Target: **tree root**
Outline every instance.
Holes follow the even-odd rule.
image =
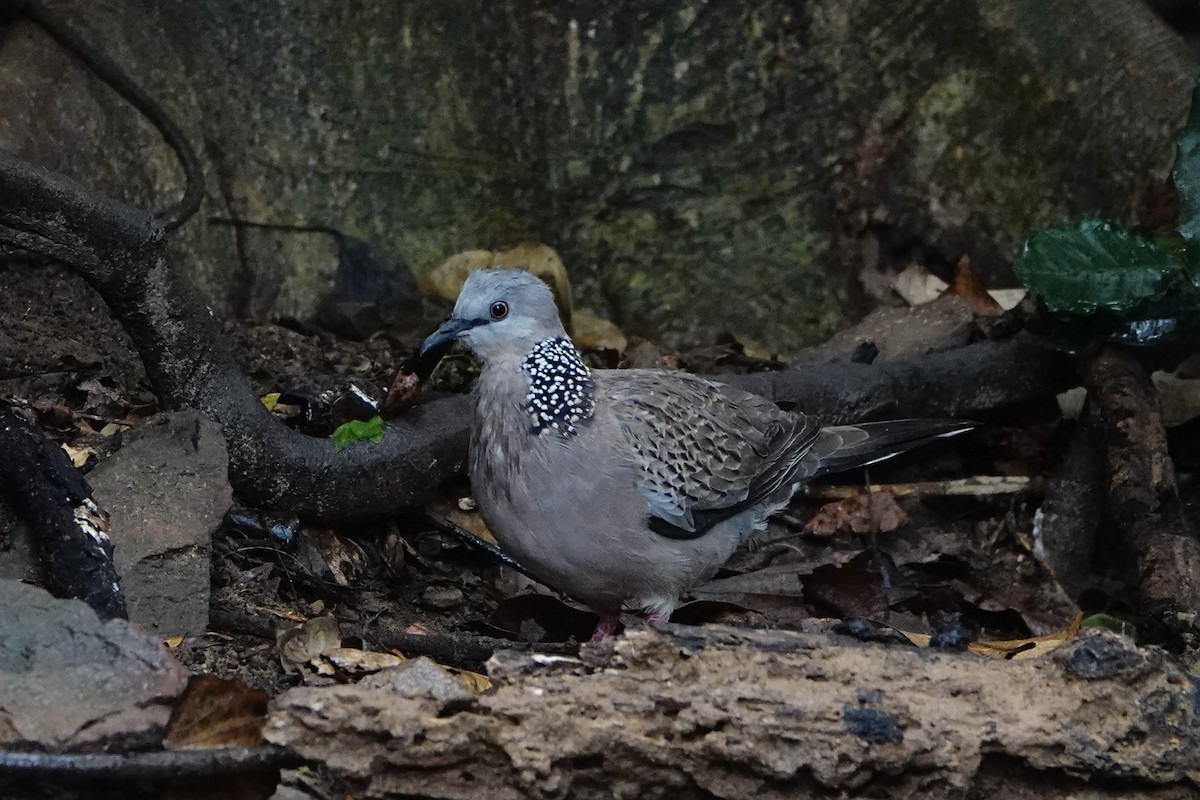
[[[1002,341],[986,340],[926,355],[905,356],[872,364],[844,363],[804,364],[779,372],[724,376],[719,379],[777,402],[794,403],[799,410],[838,422],[895,417],[965,417],[1039,397],[1052,395],[1078,384],[1070,358],[1024,331]]]
[[[146,213],[92,192],[63,177],[0,153],[0,245],[53,259],[72,267],[93,286],[128,332],[143,361],[161,404],[168,408],[191,407],[222,425],[229,453],[231,481],[237,494],[249,503],[267,508],[285,508],[314,521],[337,523],[385,517],[418,502],[441,481],[460,470],[466,449],[471,406],[468,397],[445,398],[420,406],[389,426],[383,440],[375,446],[352,446],[337,452],[329,440],[304,436],[283,426],[266,411],[222,341],[210,311],[165,258],[162,231]]]
[[[41,432],[8,407],[0,407],[0,488],[8,491],[36,537],[48,586],[61,596],[78,598],[88,604],[102,619],[127,618],[127,611],[113,559],[113,547],[108,535],[108,515],[93,501],[91,488],[63,451],[45,438]]]

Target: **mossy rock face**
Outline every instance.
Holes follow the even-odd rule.
[[[541,240],[562,254],[581,305],[595,308],[628,331],[672,344],[710,341],[724,333],[783,353],[820,339],[857,311],[851,297],[858,273],[913,247],[936,265],[968,253],[978,273],[995,284],[1012,278],[1008,265],[1028,232],[1045,224],[1098,215],[1133,223],[1140,201],[1163,183],[1196,65],[1187,47],[1139,4],[1123,0],[750,0],[738,4],[685,0],[519,0],[382,3],[184,0],[61,0],[53,5],[177,114],[207,161],[209,207],[173,237],[176,256],[217,307],[268,316],[314,314],[330,285],[328,247],[280,246],[293,268],[255,259],[287,231],[251,233],[206,222],[208,214],[279,224],[328,226],[369,243],[378,261],[423,277],[454,252]],[[18,22],[0,49],[0,103],[8,114],[0,145],[139,204],[161,208],[178,193],[178,171],[154,132],[31,26]]]

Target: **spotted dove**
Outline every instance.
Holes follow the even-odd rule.
[[[748,536],[764,528],[768,517],[783,508],[801,485],[819,474],[873,463],[930,440],[956,435],[973,427],[968,423],[916,419],[821,428],[801,414],[786,412],[761,397],[688,373],[649,369],[605,370],[589,368],[563,328],[550,289],[540,280],[521,270],[482,269],[468,276],[450,318],[421,345],[425,357],[453,341],[464,341],[484,363],[470,448],[469,473],[479,510],[501,547],[546,583],[588,604],[601,616],[592,640],[599,640],[616,629],[622,609],[644,611],[652,621],[665,621],[687,589],[710,577]]]

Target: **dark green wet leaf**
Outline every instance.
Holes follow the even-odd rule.
[[[383,437],[384,433],[383,422],[381,416],[376,416],[366,421],[352,420],[336,428],[331,436],[336,449],[340,450],[355,442],[364,441],[379,442]]]
[[[1160,300],[1175,290],[1194,296],[1196,292],[1183,263],[1186,248],[1173,241],[1166,247],[1154,240],[1136,236],[1116,225],[1103,220],[1086,220],[1078,224],[1058,226],[1039,231],[1030,237],[1014,265],[1015,273],[1029,288],[1038,293],[1050,313],[1082,316],[1101,311],[1112,312],[1127,320],[1142,317],[1150,302]],[[1160,318],[1165,316],[1157,310],[1151,315]]]

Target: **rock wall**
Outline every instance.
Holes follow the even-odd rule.
[[[1125,0],[764,0],[678,0],[347,3],[336,0],[193,0],[46,0],[167,104],[189,131],[207,164],[208,206],[175,236],[174,251],[222,313],[312,318],[344,270],[327,246],[296,246],[297,233],[211,224],[208,216],[333,228],[368,242],[381,265],[422,275],[454,251],[539,239],[562,252],[585,305],[596,306],[628,331],[673,343],[705,341],[725,333],[786,351],[821,338],[855,314],[858,272],[915,258],[938,267],[967,252],[987,280],[1011,280],[1007,265],[1030,229],[1093,214],[1133,221],[1162,188],[1194,77],[1197,54],[1144,6]],[[153,130],[34,27],[20,20],[0,33],[0,146],[143,206],[164,207],[178,193],[179,170]]]

